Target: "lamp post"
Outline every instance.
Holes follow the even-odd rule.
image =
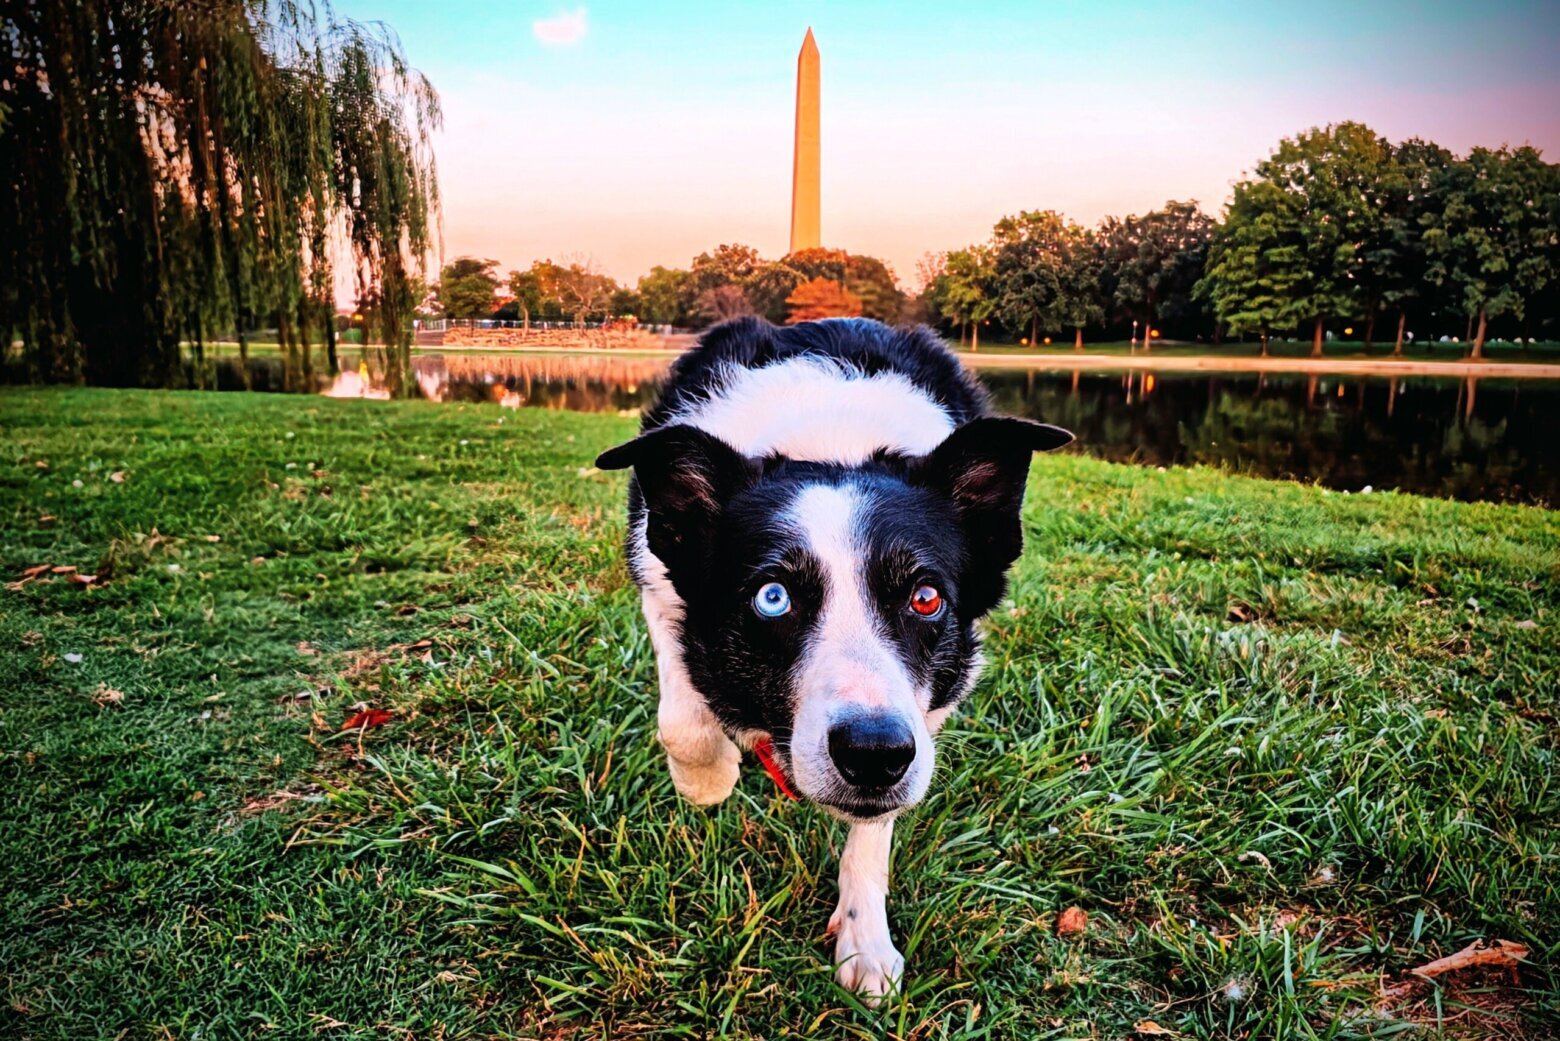
[[[1135,350],[1137,339],[1138,320],[1134,319],[1132,324],[1133,328],[1131,340],[1129,342],[1129,353]]]

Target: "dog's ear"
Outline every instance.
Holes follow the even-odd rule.
[[[1022,550],[1021,508],[1032,453],[1060,448],[1073,440],[1073,435],[1063,428],[1010,417],[978,418],[956,429],[928,455],[912,464],[911,481],[942,493],[952,500],[958,515],[968,554],[966,573],[961,578],[962,613],[971,618],[984,614],[1000,600],[1005,587],[1005,572]]]
[[[667,566],[675,585],[680,575],[687,575],[707,556],[714,527],[730,498],[753,483],[759,472],[759,465],[743,456],[723,440],[691,425],[667,425],[600,454],[595,465],[604,471],[633,467],[639,493],[643,498],[647,514],[647,540],[650,550]]]

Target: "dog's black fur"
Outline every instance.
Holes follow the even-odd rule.
[[[1003,596],[1007,569],[1021,551],[1020,509],[1031,454],[1067,443],[1072,435],[1051,426],[990,415],[988,394],[937,338],[925,329],[895,329],[866,320],[831,320],[783,328],[748,318],[716,327],[674,365],[657,405],[645,415],[641,436],[600,456],[601,469],[634,468],[629,495],[629,555],[662,660],[662,738],[684,793],[709,802],[725,796],[710,771],[727,769],[720,745],[768,740],[803,794],[855,822],[886,820],[921,797],[930,779],[932,735],[973,682],[981,663],[975,625]],[[757,591],[777,584],[786,595],[787,610],[775,617],[756,610]],[[880,752],[912,763],[898,772],[850,769]],[[730,402],[799,419],[791,428],[727,407]],[[941,600],[936,613],[915,611],[912,600],[928,588]],[[747,455],[727,439],[749,442]]]

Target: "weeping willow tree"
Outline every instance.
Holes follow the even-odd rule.
[[[248,373],[247,331],[261,324],[277,328],[288,387],[306,388],[319,364],[335,368],[334,301],[338,286],[351,285],[385,348],[391,383],[402,385],[409,367],[410,319],[436,232],[438,194],[430,138],[440,119],[437,95],[424,77],[408,66],[388,28],[336,18],[328,7],[295,0],[8,0],[0,29],[7,54],[0,78],[0,330],[21,341],[24,366],[33,380],[164,387],[183,382],[182,344],[189,344],[201,374],[207,342],[235,334]]]

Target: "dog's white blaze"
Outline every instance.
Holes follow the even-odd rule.
[[[750,458],[776,453],[795,460],[858,464],[885,447],[916,456],[930,453],[955,427],[946,410],[902,374],[886,372],[868,376],[839,360],[820,356],[801,356],[759,368],[728,368],[713,395],[673,416],[669,422],[690,424],[719,437]]]
[[[798,701],[790,749],[793,771],[804,793],[819,793],[839,785],[827,748],[827,731],[840,712],[853,706],[896,712],[914,729],[917,753],[906,775],[907,801],[916,801],[925,794],[931,778],[932,743],[925,716],[930,692],[917,688],[896,651],[884,641],[864,575],[859,518],[865,500],[862,491],[851,486],[811,485],[801,491],[792,504],[789,518],[822,568],[827,592],[817,625],[798,662],[795,688]]]

